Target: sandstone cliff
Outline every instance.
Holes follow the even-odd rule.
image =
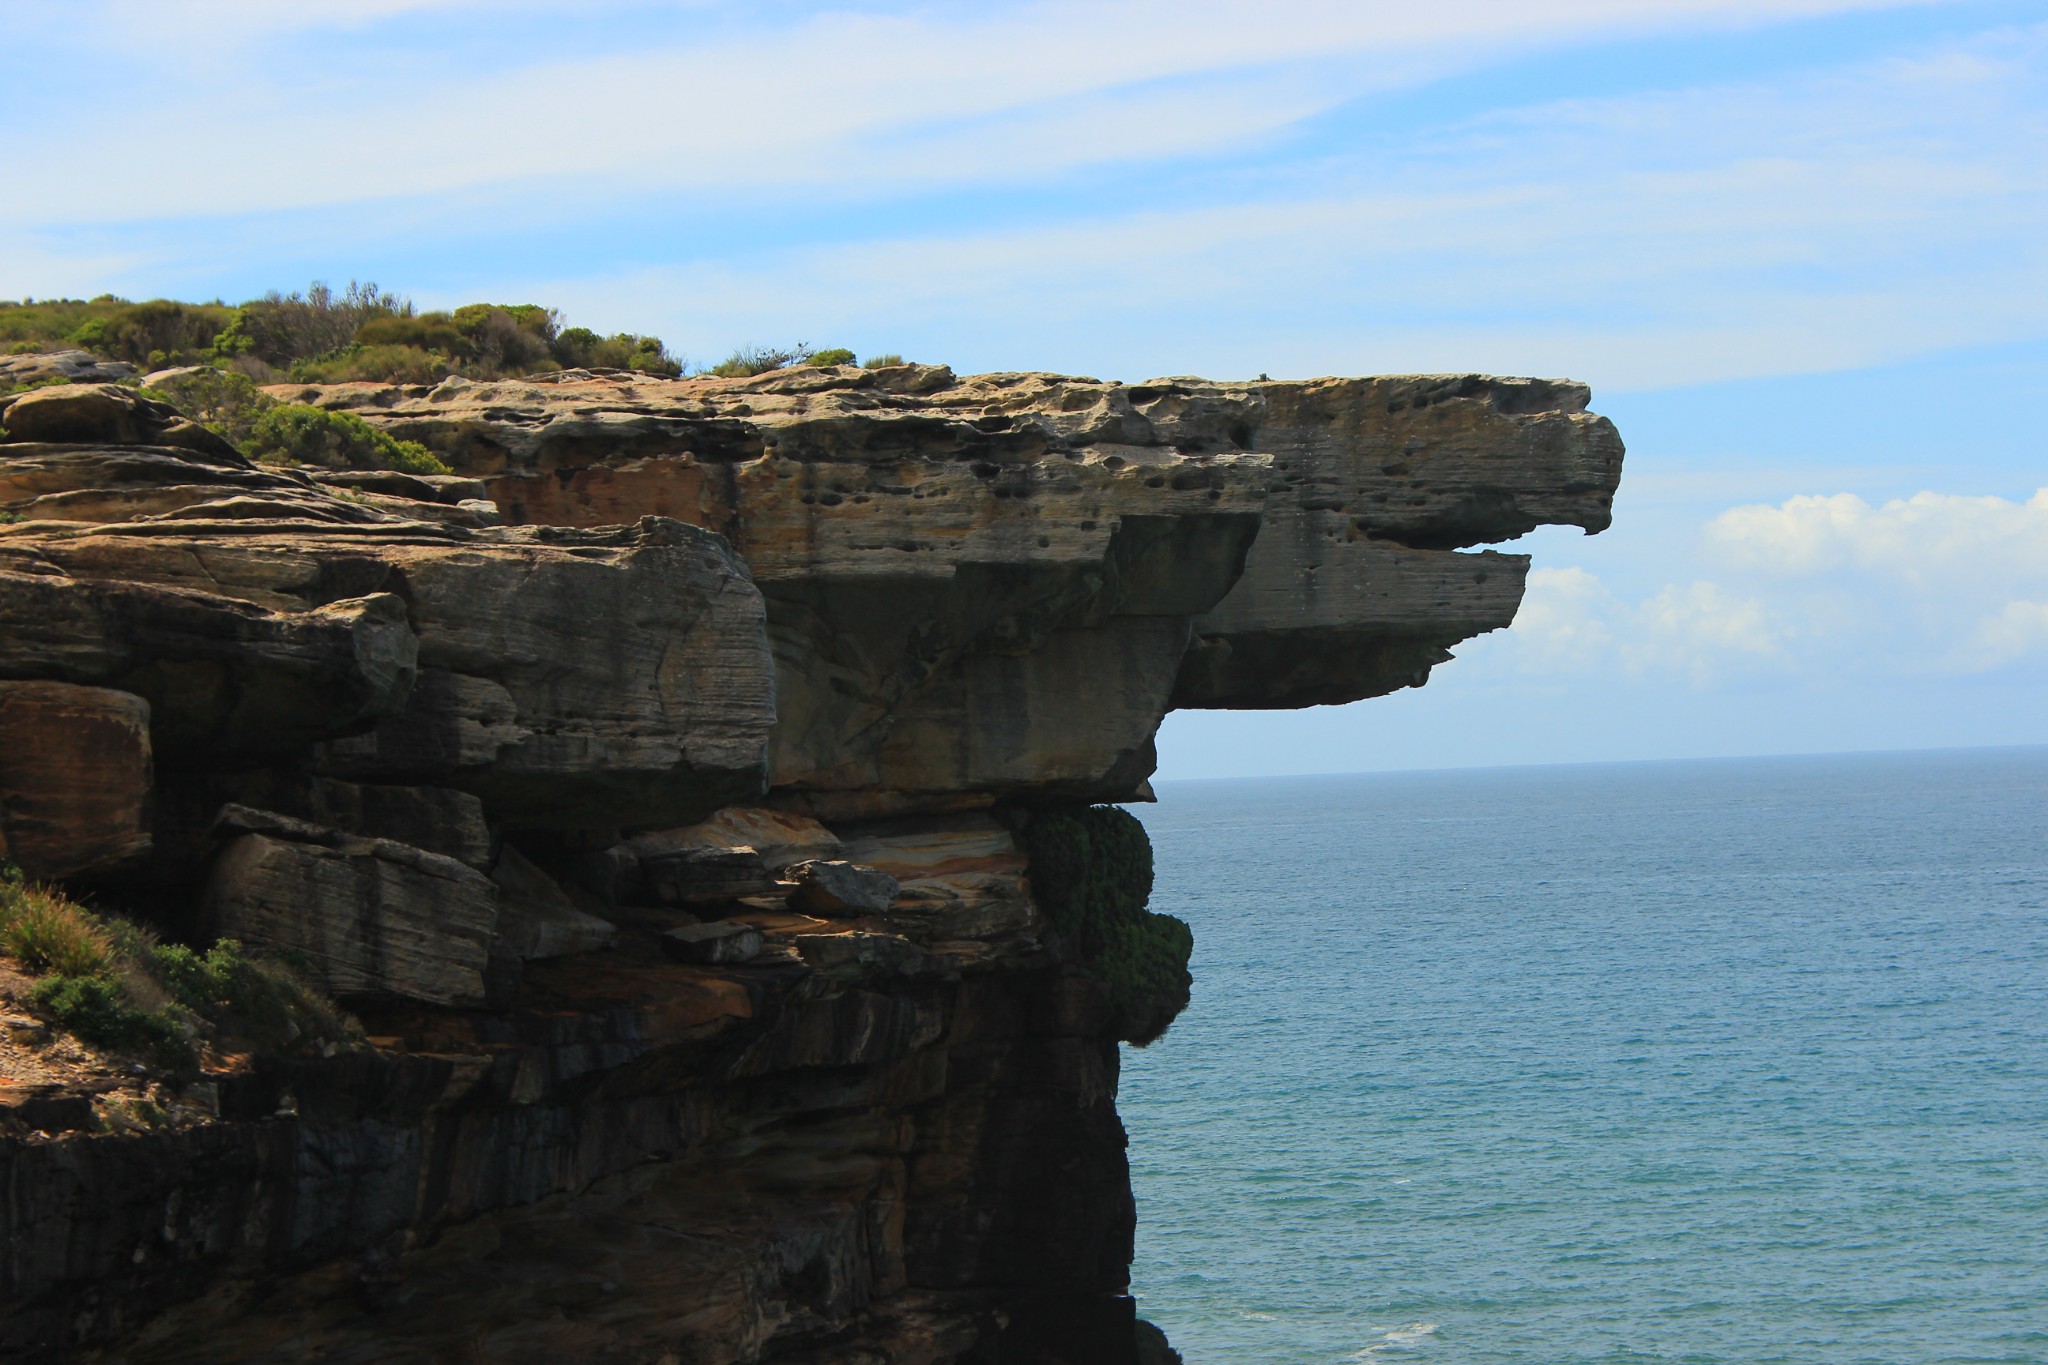
[[[1145,907],[1150,855],[1135,828],[1087,807],[1145,800],[1156,729],[1170,707],[1305,707],[1420,685],[1454,642],[1512,620],[1528,560],[1475,548],[1548,523],[1606,526],[1622,447],[1577,384],[1467,376],[1125,386],[1035,373],[967,377],[910,365],[675,381],[569,372],[545,381],[289,389],[279,396],[350,411],[441,456],[455,476],[265,468],[128,390],[82,382],[0,402],[0,838],[27,873],[199,942],[223,934],[294,961],[362,1018],[363,1043],[207,1057],[204,1073],[161,1080],[161,1119],[117,1133],[49,1085],[1,1110],[7,1258],[0,1272],[0,1356],[30,1361],[1131,1361],[1131,1204],[1115,1101],[1118,1039],[1155,1036],[1184,992],[1185,931]]]

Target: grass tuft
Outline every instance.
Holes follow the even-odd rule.
[[[85,910],[48,888],[25,883],[17,871],[0,884],[0,951],[18,960],[27,972],[89,977],[112,970],[115,948],[105,929]]]

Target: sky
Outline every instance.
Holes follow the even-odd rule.
[[[1044,369],[1122,379],[1480,371],[1586,380],[1630,447],[1610,532],[1543,529],[1508,547],[1536,558],[1515,627],[1462,645],[1423,690],[1301,713],[1177,713],[1160,735],[1162,778],[2048,742],[2048,470],[2039,416],[2048,397],[2048,7],[2035,0],[1176,0],[1172,3],[716,4],[674,0],[10,0],[0,58],[0,296],[249,297],[314,281],[374,280],[431,308],[485,298],[554,304],[576,325],[654,333],[703,364],[742,344],[842,345],[979,370]]]

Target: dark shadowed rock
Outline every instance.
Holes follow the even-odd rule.
[[[542,960],[591,951],[609,945],[617,936],[616,925],[579,910],[558,884],[509,844],[502,849],[490,876],[501,892],[495,932],[510,952],[524,960]]]
[[[681,962],[707,964],[733,964],[746,962],[760,954],[765,938],[758,928],[733,922],[716,921],[708,923],[682,926],[665,931],[660,937],[662,951],[670,959]]]
[[[340,996],[392,996],[442,1005],[481,1005],[489,942],[499,910],[492,882],[461,862],[388,840],[365,839],[258,812],[229,808],[221,828],[227,837],[201,895],[202,920],[213,932],[264,949],[296,955],[324,988]]]
[[[0,682],[0,857],[10,858],[32,878],[60,878],[113,869],[138,857],[150,848],[148,806],[153,784],[148,703],[131,693],[52,682]]]
[[[796,885],[789,898],[790,908],[808,913],[832,915],[858,915],[880,913],[888,910],[899,889],[898,879],[876,869],[841,860],[813,860],[789,866],[782,875]]]

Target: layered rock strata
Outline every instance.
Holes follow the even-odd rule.
[[[8,1174],[0,1354],[26,1360],[1130,1361],[1132,1211],[1115,1100],[1118,987],[1033,896],[1028,832],[1045,811],[1145,798],[1157,726],[1170,707],[1284,707],[1350,700],[1420,683],[1456,641],[1512,620],[1528,560],[1473,548],[1550,522],[1605,527],[1622,449],[1579,385],[1472,377],[1128,385],[902,365],[677,382],[572,372],[544,382],[282,389],[277,396],[346,409],[442,455],[455,477],[263,469],[124,389],[85,383],[0,403],[0,834],[21,866],[184,938],[226,934],[293,959],[362,1017],[369,1043],[329,1054],[213,1059],[184,1118],[147,1132],[17,1131],[0,1139]]]

